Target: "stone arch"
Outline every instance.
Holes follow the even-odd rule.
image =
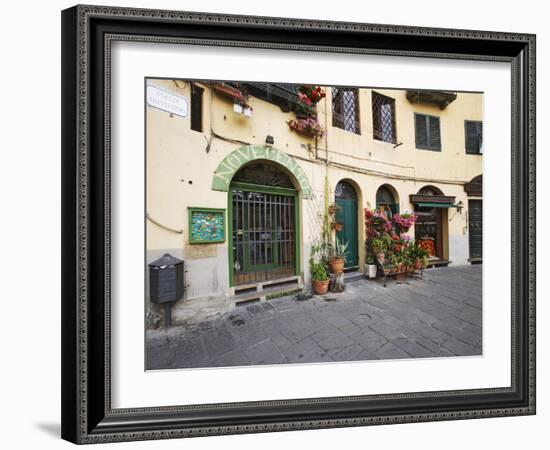
[[[295,159],[289,155],[271,146],[253,145],[248,145],[239,148],[227,155],[219,164],[214,173],[212,184],[212,190],[228,192],[233,177],[240,168],[249,163],[255,160],[263,160],[273,162],[287,170],[297,182],[304,198],[309,199],[313,197],[313,190],[305,172]]]
[[[438,187],[431,185],[427,185],[423,187],[418,191],[418,195],[445,195]]]

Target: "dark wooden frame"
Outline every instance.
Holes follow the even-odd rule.
[[[527,34],[426,28],[295,19],[238,16],[91,6],[77,6],[62,12],[62,401],[62,438],[78,443],[88,443],[289,430],[535,414],[535,36]],[[512,383],[510,387],[411,394],[372,395],[226,404],[120,409],[111,408],[110,374],[111,370],[110,343],[110,45],[115,39],[164,43],[206,43],[213,45],[479,60],[509,62],[512,69],[512,237]]]

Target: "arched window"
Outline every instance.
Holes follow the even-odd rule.
[[[391,188],[387,185],[383,185],[378,188],[376,195],[376,209],[385,214],[389,219],[395,214],[399,213],[399,205],[397,201]]]
[[[357,195],[355,190],[351,184],[345,181],[340,181],[337,185],[335,191],[335,199],[344,199],[355,200],[357,199]]]

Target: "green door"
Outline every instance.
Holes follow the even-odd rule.
[[[340,241],[349,243],[348,250],[346,257],[345,268],[352,268],[358,266],[358,233],[357,196],[353,187],[345,181],[342,181],[337,184],[335,195],[335,200],[338,207],[336,213],[336,221],[343,224],[343,229],[336,232],[336,236]]]

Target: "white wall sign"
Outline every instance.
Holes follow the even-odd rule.
[[[149,85],[147,88],[147,104],[157,108],[182,117],[187,117],[188,113],[188,102],[186,97],[163,90],[155,86]]]

